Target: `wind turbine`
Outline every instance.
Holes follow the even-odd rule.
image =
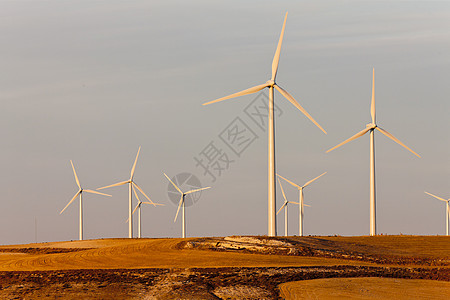
[[[138,238],[141,238],[141,205],[144,204],[150,204],[155,206],[158,205],[164,206],[164,204],[155,203],[151,202],[142,202],[139,197],[135,189],[133,187],[133,191],[138,201],[138,203],[132,213],[133,216],[137,209],[138,211]],[[126,222],[129,222],[129,219],[127,219]]]
[[[137,162],[141,147],[139,147],[136,158],[131,171],[130,177],[128,180],[120,182],[114,184],[99,188],[97,190],[128,184],[129,186],[129,234],[129,238],[133,238],[133,231],[132,224],[133,226],[132,217],[132,191],[133,187],[137,188],[155,207],[156,205],[144,192],[134,181],[133,178]]]
[[[241,96],[255,93],[265,88],[269,88],[269,104],[268,109],[269,113],[268,132],[268,236],[277,236],[276,227],[276,193],[275,164],[275,134],[274,129],[275,125],[274,118],[274,88],[276,89],[289,101],[307,117],[326,134],[326,132],[309,114],[287,91],[275,83],[280,56],[281,49],[287,17],[287,13],[286,13],[281,33],[272,64],[272,72],[271,79],[265,83],[250,88],[203,104],[206,105]]]
[[[299,203],[291,201],[288,201],[285,195],[284,190],[282,186],[281,182],[278,178],[278,180],[282,193],[283,197],[285,200],[284,204],[281,206],[277,213],[277,216],[281,211],[284,207],[285,209],[285,235],[287,238],[288,234],[288,204],[299,204]],[[310,205],[305,205],[308,206]]]
[[[278,174],[276,175],[279,177],[283,179],[292,185],[298,188],[299,192],[299,236],[303,236],[303,224],[304,206],[309,206],[305,204],[304,203],[303,199],[304,201],[303,189],[316,180],[327,173],[328,172],[324,172],[324,173],[309,181],[302,186],[300,186],[285,178]]]
[[[427,194],[439,200],[446,202],[446,234],[448,237],[449,233],[449,226],[450,212],[449,201],[450,203],[450,198],[447,200],[446,200],[442,198],[427,192],[424,192]]]
[[[82,196],[83,192],[98,194],[111,197],[111,195],[102,193],[92,190],[87,189],[83,189],[81,186],[74,167],[72,160],[70,160],[77,185],[79,188],[78,192],[73,197],[60,213],[61,214],[65,211],[68,206],[79,196],[80,203],[79,208],[79,240],[83,240],[83,221]]]
[[[402,146],[420,158],[420,156],[396,138],[391,134],[385,130],[377,126],[376,122],[375,105],[375,91],[374,68],[373,71],[372,97],[371,104],[371,116],[372,122],[366,125],[366,128],[356,134],[343,142],[325,152],[327,153],[345,144],[362,136],[368,132],[370,132],[370,236],[376,235],[376,210],[375,169],[375,155],[374,134],[376,129],[386,136]]]
[[[175,223],[181,206],[182,208],[182,238],[186,238],[186,230],[185,211],[185,196],[189,194],[203,190],[209,189],[210,187],[201,188],[192,190],[186,192],[182,192],[180,188],[164,173],[165,177],[168,179],[181,195],[176,215],[174,221]]]

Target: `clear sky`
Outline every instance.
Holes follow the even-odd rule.
[[[421,155],[421,160],[381,134],[376,134],[377,212],[378,232],[390,234],[445,234],[445,203],[425,195],[424,190],[449,199],[450,167],[449,103],[450,85],[450,1],[177,1],[0,1],[0,126],[2,143],[0,159],[0,244],[35,242],[35,222],[38,242],[78,239],[78,202],[74,202],[63,214],[58,214],[77,191],[69,160],[73,159],[82,187],[91,189],[128,179],[138,147],[142,147],[134,179],[154,201],[166,205],[162,207],[143,206],[143,235],[149,237],[179,237],[182,224],[173,222],[177,206],[170,201],[164,171],[171,177],[184,172],[194,174],[204,186],[211,186],[187,211],[187,236],[267,235],[267,132],[253,109],[263,107],[266,92],[206,106],[200,104],[270,80],[271,65],[285,12],[289,11],[277,80],[328,131],[327,136],[277,92],[276,146],[277,172],[300,185],[324,172],[328,173],[305,189],[305,202],[312,205],[305,210],[304,233],[308,235],[366,235],[369,230],[369,137],[365,136],[327,154],[327,150],[364,128],[370,121],[372,67],[375,71],[377,123]],[[112,198],[86,194],[84,198],[85,238],[127,237],[128,190],[123,186],[105,190]],[[221,161],[210,162],[215,181],[197,165],[195,158],[206,160],[205,152],[214,145],[220,152]],[[226,143],[228,130],[245,126],[251,133],[236,150]],[[289,211],[290,233],[298,234],[298,208],[293,206]],[[288,199],[298,200],[298,191],[284,183]],[[284,233],[284,214],[278,216],[278,233]],[[227,157],[229,165],[219,175],[212,165],[224,167]],[[277,207],[284,203],[277,185]]]

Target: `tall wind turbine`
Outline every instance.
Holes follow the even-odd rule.
[[[449,201],[450,203],[450,198],[447,200],[445,200],[445,199],[432,194],[427,192],[424,192],[427,194],[439,200],[446,202],[446,234],[448,237],[449,233],[449,226],[450,212]]]
[[[137,209],[138,211],[138,238],[141,238],[141,205],[144,204],[150,204],[155,206],[158,205],[164,206],[164,204],[155,203],[151,202],[145,202],[141,201],[135,189],[133,187],[133,191],[137,200],[138,200],[138,203],[132,213],[133,216]],[[126,222],[130,222],[128,218]]]
[[[356,134],[343,142],[325,152],[327,153],[345,144],[362,136],[368,132],[370,132],[370,236],[376,235],[376,201],[375,178],[375,155],[374,134],[376,129],[386,136],[402,146],[420,158],[420,156],[396,138],[391,134],[385,130],[377,126],[376,122],[375,107],[375,91],[374,68],[373,70],[373,80],[372,91],[371,110],[371,114],[372,122],[366,125],[366,128]]]
[[[328,172],[324,172],[324,173],[309,181],[302,186],[300,186],[285,178],[278,174],[276,175],[278,176],[286,181],[292,185],[298,188],[299,192],[299,236],[303,236],[303,222],[304,210],[304,206],[309,206],[305,204],[304,205],[304,200],[303,189],[316,180],[327,173]]]
[[[79,196],[80,203],[79,208],[79,240],[83,240],[83,221],[82,196],[83,192],[98,194],[111,197],[111,195],[102,193],[92,190],[87,189],[83,189],[81,186],[74,167],[72,160],[70,160],[77,185],[79,188],[78,192],[73,197],[60,213],[61,215],[65,209]]]
[[[132,217],[132,191],[133,187],[137,188],[152,204],[156,206],[156,205],[144,192],[134,181],[133,178],[137,162],[141,147],[139,147],[136,158],[131,171],[130,177],[128,180],[120,182],[114,184],[99,188],[97,190],[128,184],[129,186],[129,234],[129,238],[133,238],[133,229],[132,224],[133,226]]]
[[[189,194],[204,190],[211,188],[209,187],[202,188],[191,190],[186,192],[182,192],[180,188],[164,173],[165,177],[168,179],[181,195],[176,215],[174,221],[175,223],[181,206],[182,208],[182,238],[186,238],[186,228],[185,209],[185,196]]]
[[[275,125],[274,118],[274,88],[276,89],[289,101],[307,117],[326,134],[326,132],[309,114],[287,91],[275,83],[280,56],[281,49],[287,17],[287,13],[286,13],[281,33],[272,64],[272,72],[271,79],[265,83],[250,88],[203,104],[206,105],[241,96],[255,93],[265,88],[269,88],[269,103],[268,110],[269,114],[268,131],[268,236],[277,236],[276,227],[276,193],[275,164],[275,134],[274,129]]]

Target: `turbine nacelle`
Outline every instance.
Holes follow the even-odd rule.
[[[266,83],[268,87],[272,87],[276,84],[274,80],[268,80]]]
[[[370,123],[366,125],[366,128],[373,130],[373,129],[377,128],[377,125],[373,123]]]

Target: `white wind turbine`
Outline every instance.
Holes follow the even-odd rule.
[[[304,200],[303,189],[316,180],[327,173],[328,172],[324,172],[324,173],[309,181],[302,186],[300,186],[285,178],[278,174],[276,175],[286,181],[295,187],[297,187],[299,191],[299,236],[303,236],[303,222],[304,210],[304,206],[309,206],[305,204],[304,205]],[[280,185],[281,187],[281,182]],[[284,197],[284,192],[283,195]]]
[[[175,223],[181,206],[182,208],[182,238],[186,238],[186,228],[185,209],[185,196],[189,194],[204,190],[211,188],[209,187],[202,188],[191,190],[186,192],[182,192],[180,188],[164,173],[165,177],[168,179],[181,195],[176,215],[174,219]]]
[[[132,191],[133,187],[137,188],[151,203],[152,205],[156,206],[156,205],[144,192],[134,181],[133,178],[137,162],[141,147],[139,147],[136,158],[131,171],[130,177],[128,180],[120,182],[114,184],[99,188],[97,190],[128,184],[129,186],[129,215],[128,219],[130,220],[129,225],[129,238],[133,238],[133,231],[132,224],[133,226],[132,217]]]
[[[420,156],[396,138],[391,134],[385,130],[377,126],[376,122],[375,105],[375,91],[374,68],[373,71],[372,97],[371,104],[371,114],[372,122],[366,125],[366,128],[361,131],[343,142],[325,152],[327,153],[345,144],[362,136],[368,132],[370,132],[370,236],[376,235],[376,210],[375,169],[375,155],[374,134],[376,129],[386,136],[402,146],[420,158]]]
[[[439,200],[446,202],[446,234],[448,237],[449,233],[449,226],[450,212],[449,201],[450,203],[450,198],[447,200],[445,200],[445,199],[432,194],[427,192],[424,192],[427,194]]]
[[[83,240],[83,221],[82,196],[83,192],[98,194],[111,197],[111,195],[102,193],[92,190],[87,189],[83,189],[81,186],[74,167],[72,160],[70,160],[77,185],[79,188],[78,192],[73,197],[60,213],[61,215],[65,209],[76,199],[79,194],[80,198],[79,196],[80,203],[79,208],[79,240]]]
[[[155,206],[158,205],[164,206],[164,204],[149,202],[142,202],[139,197],[135,189],[133,187],[133,191],[138,201],[138,203],[132,213],[133,216],[137,209],[138,211],[138,238],[141,238],[141,205],[144,204],[150,204]],[[127,219],[126,222],[129,222],[129,219]]]
[[[288,204],[299,204],[298,202],[288,201],[285,194],[280,180],[278,179],[279,184],[282,192],[283,197],[285,200],[284,204],[281,206],[277,213],[277,215],[280,213],[283,208],[285,208],[285,235],[287,238],[288,234]],[[306,205],[304,206],[310,206],[308,205],[304,204]]]
[[[278,90],[281,94],[297,108],[317,126],[326,134],[326,132],[308,113],[289,93],[278,85],[275,83],[277,72],[285,27],[287,17],[287,13],[286,13],[281,33],[277,47],[272,64],[272,72],[271,79],[265,83],[250,88],[203,104],[206,105],[241,96],[255,93],[265,88],[269,88],[269,103],[268,110],[269,114],[268,131],[268,236],[277,236],[276,227],[276,193],[275,164],[275,153],[274,110],[274,88]]]

